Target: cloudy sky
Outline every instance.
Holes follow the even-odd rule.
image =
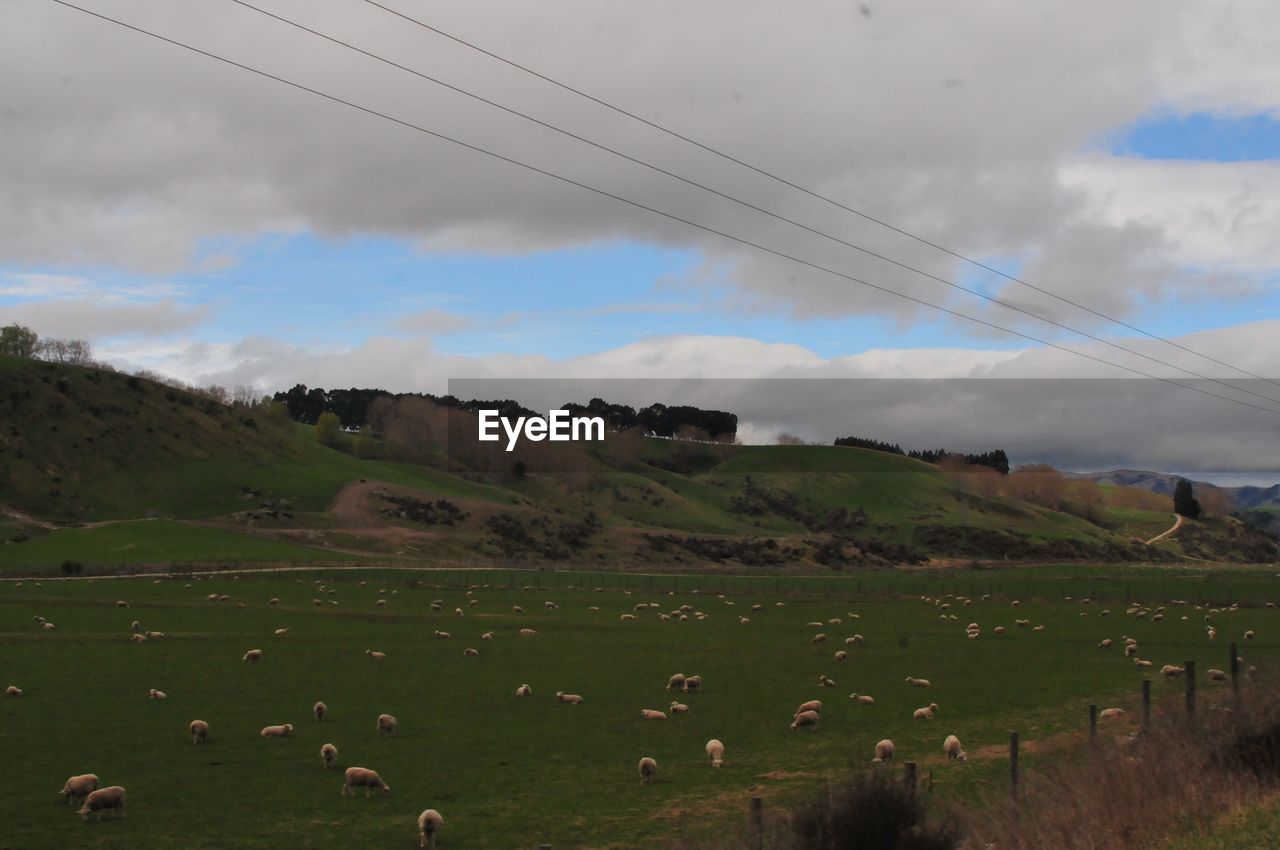
[[[1252,433],[1274,434],[1280,385],[1237,378],[1275,375],[1280,343],[1280,11],[1273,2],[823,2],[772,4],[722,0],[606,4],[593,0],[463,2],[248,0],[76,0],[77,5],[383,114],[376,116],[134,32],[49,0],[5,0],[0,22],[0,322],[19,321],[49,335],[88,338],[104,359],[193,381],[276,389],[298,384],[443,391],[449,379],[469,377],[1132,378],[1104,360],[1170,379],[1215,378],[1203,388],[1268,410],[1214,401]],[[396,10],[884,222],[1088,308],[1081,310],[663,133],[392,14]],[[1212,458],[1192,458],[1183,447],[1130,459],[1182,469],[1280,469],[1272,439]],[[431,136],[407,123],[701,225],[704,230]],[[848,429],[760,414],[756,433],[784,427],[824,440]],[[1022,435],[1061,434],[1063,424],[1029,416]],[[950,282],[1055,321],[1055,326],[946,285]],[[624,154],[628,160],[513,114],[518,112]],[[431,77],[509,108],[508,113],[423,78]],[[1172,404],[1206,397],[1164,384]]]

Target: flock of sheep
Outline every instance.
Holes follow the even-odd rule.
[[[71,803],[83,803],[77,813],[87,819],[91,813],[100,819],[107,810],[124,817],[126,790],[120,785],[101,787],[97,774],[70,776],[59,793]],[[1171,609],[1203,612],[1207,640],[1217,639],[1217,622],[1240,610],[1238,605],[1219,608],[1173,600],[1166,606],[1129,605],[1124,614],[1135,619],[1160,623]],[[341,796],[346,796],[363,787],[366,798],[375,790],[389,795],[391,788],[376,770],[353,766],[345,769]],[[823,700],[813,699],[801,703],[792,714],[790,730],[818,727],[824,708]],[[436,809],[427,808],[416,818],[422,847],[432,847],[445,819]],[[1108,636],[1096,645],[1103,651],[1122,645],[1124,657],[1140,668],[1154,666],[1152,661],[1140,657],[1137,639],[1122,634],[1118,643]],[[937,597],[924,596],[920,599],[936,608],[942,621],[958,620],[952,609],[972,605],[972,598],[950,594]],[[677,673],[668,677],[665,688],[668,694],[692,695],[703,689],[702,676]],[[667,720],[670,715],[689,713],[690,705],[676,698],[664,709],[640,708],[642,720]],[[709,615],[688,603],[670,611],[657,611],[658,620],[706,619]],[[717,737],[707,741],[703,750],[712,768],[725,765],[725,744]],[[948,760],[965,761],[968,757],[956,734],[947,734],[941,748]],[[656,602],[640,602],[618,618],[624,623],[634,622],[662,607]],[[878,766],[894,759],[895,743],[886,738],[876,743],[871,762]],[[658,762],[652,756],[639,758],[638,771],[642,784],[653,783],[658,773]],[[187,727],[193,745],[204,744],[210,737],[210,723],[198,718]],[[162,632],[142,630],[138,620],[132,621],[129,639],[138,643],[165,638]],[[375,722],[378,736],[394,735],[399,722],[393,715],[381,714]],[[290,737],[294,730],[292,723],[264,726],[259,733],[262,738]],[[335,768],[339,752],[332,743],[323,743],[320,752],[323,770]],[[940,713],[939,705],[933,702],[913,710],[912,719],[931,721]],[[583,705],[584,696],[560,691],[554,693],[558,704]],[[243,653],[242,662],[256,665],[264,660],[264,650],[255,647]],[[1181,666],[1166,664],[1158,670],[1164,679],[1175,679],[1185,672]],[[855,692],[848,697],[854,706],[874,706],[875,697]],[[981,639],[985,630],[973,621],[964,628],[967,641]],[[811,622],[806,627],[822,629],[843,625],[844,617]],[[907,675],[905,682],[911,688],[927,689],[932,686],[929,679]],[[864,635],[855,633],[843,640],[848,649],[866,647]],[[311,708],[316,722],[324,722],[329,706],[319,700]],[[1015,627],[1042,633],[1046,627],[1021,618],[1014,620]],[[534,689],[526,682],[515,688],[516,698],[532,698]],[[386,661],[386,652],[369,649],[364,654],[373,664]],[[810,639],[811,646],[822,647],[829,641],[826,632],[818,632]],[[1216,668],[1207,671],[1209,681],[1225,682],[1228,674]],[[1104,720],[1124,715],[1121,708],[1107,708],[1098,715]],[[832,656],[835,663],[846,664],[850,650],[840,648]],[[816,678],[819,687],[835,687],[837,682],[823,673]],[[523,627],[516,633],[523,638],[536,638],[537,629]],[[21,697],[24,691],[14,684],[4,690],[9,697]],[[149,689],[149,698],[163,701],[167,695],[162,690]],[[53,630],[54,625],[38,615],[35,619],[43,630]],[[997,639],[1006,635],[1006,629],[1000,624],[990,630]],[[227,602],[229,595],[208,594],[210,602]],[[333,590],[317,580],[317,593],[332,594]],[[434,630],[434,639],[451,639],[450,632]],[[478,605],[473,586],[467,593],[469,605]],[[431,609],[437,612],[443,611],[443,600],[432,600]],[[464,657],[477,657],[480,651],[467,646]],[[374,604],[384,607],[387,600],[384,589]],[[558,604],[549,600],[543,604],[547,610],[557,610]],[[750,625],[751,619],[743,614],[736,619],[743,625]],[[1244,640],[1253,640],[1256,632],[1250,630],[1243,633]],[[494,640],[494,632],[484,632],[480,640]],[[728,607],[736,604],[722,595],[718,598]],[[1092,604],[1092,599],[1078,600],[1083,609]],[[753,613],[764,610],[760,603],[750,606]],[[275,629],[275,636],[287,635],[289,629]],[[1097,616],[1110,617],[1110,609],[1101,609]],[[455,608],[454,616],[466,616],[463,608]],[[523,614],[523,608],[516,604],[512,613]],[[858,620],[859,615],[850,611],[847,619]],[[118,608],[130,607],[126,601],[117,601]],[[279,605],[279,598],[271,598],[268,605]],[[1018,609],[1021,603],[1014,600],[1011,607]],[[1246,676],[1256,669],[1249,665]]]

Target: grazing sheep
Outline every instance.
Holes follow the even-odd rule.
[[[276,636],[283,636],[289,633],[289,628],[276,628],[273,633]]]
[[[673,701],[669,707],[669,711],[674,714],[681,713],[687,713],[689,710],[689,705],[680,703],[677,701]]]
[[[371,650],[366,650],[365,654],[370,659],[376,661],[382,661],[386,659],[386,655],[384,652]]]
[[[260,732],[260,737],[287,737],[291,735],[293,731],[293,724],[284,724],[282,725],[273,725],[264,727]]]
[[[126,790],[123,786],[109,786],[111,787],[97,789],[88,794],[81,808],[77,811],[86,821],[90,812],[98,812],[97,820],[101,820],[102,812],[109,809],[124,817]]]
[[[931,687],[931,684],[929,680],[921,678],[916,678],[908,676],[905,681],[912,687],[927,688]]]
[[[963,749],[958,737],[953,734],[947,736],[943,744],[943,750],[951,760],[967,761],[967,755]]]
[[[667,692],[679,691],[683,690],[686,677],[683,673],[678,673],[671,675],[665,688]]]
[[[420,848],[435,848],[435,836],[442,826],[444,821],[443,816],[435,809],[426,809],[419,815],[417,823],[420,835]]]
[[[379,789],[385,794],[389,794],[391,789],[375,770],[359,767],[348,767],[345,772],[345,782],[341,792],[341,796],[347,796],[351,789],[357,787],[364,787],[368,798],[373,789]]]
[[[163,700],[167,698],[165,692],[153,688],[149,690],[149,698],[156,700]]]
[[[686,676],[683,686],[683,690],[686,694],[700,689],[702,682],[700,675]]]
[[[824,644],[827,640],[827,635],[824,633],[819,633],[814,636],[811,641],[811,644],[816,645]]]
[[[584,701],[582,695],[572,694],[567,694],[563,692],[557,692],[556,695],[557,700],[561,703],[568,704],[582,704]]]
[[[99,777],[94,774],[73,775],[67,780],[59,794],[66,797],[69,805],[80,798],[86,797],[99,788]]]
[[[1256,637],[1254,630],[1247,630],[1243,636],[1245,640],[1252,640]]]
[[[537,635],[537,630],[530,628],[523,628],[519,630],[519,635],[522,637],[532,637]]]
[[[913,719],[925,719],[929,720],[933,719],[934,714],[939,710],[937,703],[931,703],[930,705],[925,707],[916,709],[913,713]]]
[[[821,714],[823,708],[823,704],[821,700],[809,700],[799,705],[793,714],[797,715],[803,712],[810,711]]]
[[[1098,719],[1110,719],[1119,717],[1124,714],[1124,710],[1119,708],[1107,708],[1098,713]]]
[[[1111,647],[1113,643],[1112,639],[1108,638],[1099,642],[1098,647],[1102,649],[1107,649]]]
[[[821,715],[814,711],[804,711],[796,714],[789,727],[794,731],[802,727],[816,727]]]
[[[209,724],[205,721],[197,719],[192,721],[189,725],[189,731],[191,735],[193,744],[204,743],[207,739],[209,732]]]
[[[131,632],[137,633],[141,631],[141,626],[140,621],[134,620],[131,624]]]
[[[993,630],[994,635],[1004,635],[1006,631],[1005,627],[1001,625],[1002,626],[996,626]]]
[[[1136,657],[1138,652],[1138,647],[1136,643],[1127,643],[1124,648],[1124,653],[1125,657]]]
[[[464,657],[478,657],[479,653],[477,649],[469,647],[464,649]]]
[[[1037,625],[1032,628],[1032,632],[1042,632],[1046,629],[1044,625]]]
[[[41,624],[43,630],[51,631],[56,629],[56,627],[54,623],[46,621]]]
[[[512,612],[516,614],[521,614],[525,611],[521,606],[517,605],[512,605]]]
[[[377,731],[379,735],[387,735],[394,734],[397,728],[398,722],[394,716],[387,714],[381,714],[377,719]]]
[[[1184,668],[1173,665],[1169,665],[1165,664],[1160,670],[1160,673],[1166,680],[1181,677],[1185,671]]]
[[[834,653],[834,658],[836,662],[841,663],[847,660],[847,652],[841,650]]]
[[[717,768],[721,767],[724,762],[724,745],[719,739],[710,739],[705,746],[705,751],[709,758],[712,767]]]
[[[10,697],[21,697],[23,694],[23,690],[15,685],[10,685],[6,687],[5,694]]]
[[[272,597],[268,601],[269,606],[278,606],[279,602],[279,598]]]
[[[553,601],[544,601],[544,608],[547,610],[558,610],[559,607],[558,604]]]
[[[1143,659],[1135,657],[1133,662],[1135,666],[1142,668],[1149,668],[1154,666],[1152,661]]]
[[[532,688],[527,684],[522,684],[517,688],[515,693],[517,697],[527,697],[532,695]]]
[[[433,636],[438,639],[451,639],[451,633],[444,631],[438,630],[433,631]]]
[[[130,607],[128,602],[123,600],[117,600],[115,604],[117,608],[128,608]]]
[[[636,620],[636,615],[629,613],[625,613],[619,616],[620,621],[624,622],[628,622]]]
[[[1207,672],[1207,676],[1210,681],[1224,682],[1228,680],[1228,675],[1222,670],[1214,668],[1210,668]]]
[[[313,712],[316,722],[323,722],[327,714],[327,705],[322,701],[317,701],[313,706]]]
[[[826,687],[836,687],[836,682],[825,675],[820,674],[817,679],[819,686]]]
[[[895,747],[891,739],[883,739],[876,744],[875,749],[875,755],[872,761],[875,764],[880,764],[892,760]]]
[[[850,699],[862,705],[871,705],[875,703],[874,697],[867,695],[863,695],[856,693],[850,694]]]
[[[129,638],[131,642],[140,643],[147,641],[148,637],[144,634],[138,633],[130,634]]]
[[[328,770],[335,765],[338,753],[336,747],[331,743],[324,743],[320,751],[324,769]]]
[[[494,632],[486,632],[481,635],[481,640],[494,640]]]
[[[251,649],[244,654],[242,658],[242,662],[257,662],[261,661],[263,654],[261,649]]]
[[[668,719],[666,714],[662,711],[650,709],[642,709],[640,713],[642,718],[646,720],[664,720]]]
[[[656,761],[650,757],[643,757],[639,763],[639,771],[641,778],[642,784],[650,784],[656,775],[658,767]]]

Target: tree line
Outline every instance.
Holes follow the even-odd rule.
[[[999,449],[975,454],[955,453],[942,449],[912,450],[904,451],[899,444],[854,436],[836,438],[834,446],[853,447],[900,455],[937,465],[950,460],[959,460],[970,466],[979,466],[991,468],[1002,475],[1007,475],[1011,469],[1006,451]]]
[[[382,431],[391,409],[388,403],[409,399],[417,399],[445,409],[474,413],[482,409],[497,409],[502,417],[539,416],[512,399],[490,400],[462,400],[453,395],[437,395],[429,393],[394,393],[381,389],[357,388],[329,390],[298,384],[288,390],[275,393],[273,399],[284,404],[293,419],[306,424],[317,424],[323,414],[333,414],[345,429]],[[736,434],[738,419],[733,413],[681,405],[676,406],[654,403],[639,409],[593,397],[587,404],[567,403],[561,406],[573,415],[598,416],[604,419],[607,429],[619,431],[640,428],[646,432],[669,437],[691,435],[717,441],[731,440]]]

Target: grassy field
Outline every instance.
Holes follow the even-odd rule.
[[[834,579],[623,576],[504,571],[334,571],[274,575],[0,582],[0,685],[19,684],[25,696],[0,699],[0,747],[7,773],[27,777],[0,796],[3,847],[415,847],[417,812],[434,806],[447,818],[440,848],[653,847],[681,838],[691,843],[743,818],[750,794],[762,794],[776,807],[850,765],[865,764],[880,737],[896,740],[898,761],[917,760],[940,796],[963,797],[1001,786],[1008,770],[1000,756],[1011,728],[1028,741],[1027,766],[1034,769],[1036,743],[1083,727],[1088,703],[1129,705],[1144,676],[1118,653],[1095,647],[1102,637],[1134,636],[1156,665],[1194,659],[1204,668],[1226,666],[1226,644],[1251,627],[1260,635],[1240,650],[1265,670],[1280,654],[1280,613],[1259,607],[1215,615],[1221,635],[1207,641],[1202,610],[1171,606],[1163,623],[1126,617],[1124,601],[1227,596],[1261,604],[1275,576],[1262,570],[1203,573],[1134,568],[1121,575],[1068,566],[973,575],[890,572]],[[129,788],[128,818],[83,824],[55,794],[67,776],[84,771]],[[394,790],[389,797],[343,799],[340,773],[322,770],[318,747],[328,740],[339,748],[339,765],[377,768]],[[682,697],[692,711],[664,722],[640,720],[640,708],[667,708],[666,678],[676,671],[702,674],[705,691]],[[819,729],[793,732],[787,726],[796,704],[816,697],[827,703]],[[997,595],[946,611],[917,597],[986,592]],[[967,764],[946,763],[939,747],[948,733],[958,734],[972,757]],[[702,745],[713,736],[726,742],[728,764],[717,772],[706,765]],[[168,636],[138,645],[126,640],[134,618]],[[646,754],[659,761],[659,782],[642,787],[635,765]],[[197,717],[212,725],[210,743],[193,747],[185,729]],[[288,721],[298,727],[291,739],[260,739],[259,727]],[[383,711],[398,716],[400,731],[387,739],[375,735],[375,718]],[[661,621],[656,615],[686,603],[708,618]],[[841,665],[832,656],[854,632],[867,643]],[[309,717],[313,700],[327,701],[332,718],[321,727]],[[911,720],[912,710],[932,701],[942,708],[934,721]],[[619,621],[638,602],[658,602],[635,622]],[[1157,698],[1180,696],[1181,685],[1155,681]],[[556,690],[583,694],[582,706],[559,705]],[[973,620],[988,630],[981,639],[966,640],[963,627]],[[1042,632],[1013,628],[1015,616],[1046,626]],[[853,706],[851,691],[874,695],[875,706]],[[908,688],[906,675],[930,678],[930,690]],[[239,660],[252,647],[266,653],[260,665]],[[532,699],[513,697],[522,681],[534,687]],[[381,665],[365,658],[367,648],[388,653]],[[816,686],[819,673],[837,680],[834,690]],[[810,644],[817,630],[831,635],[825,647]],[[147,699],[153,686],[169,693],[164,702]],[[38,628],[36,614],[56,624],[52,632]],[[1216,689],[1202,681],[1202,699],[1214,700]],[[539,630],[533,639],[517,636],[525,625]],[[228,602],[207,602],[209,593],[230,595]],[[1089,591],[1108,601],[1080,603]]]

